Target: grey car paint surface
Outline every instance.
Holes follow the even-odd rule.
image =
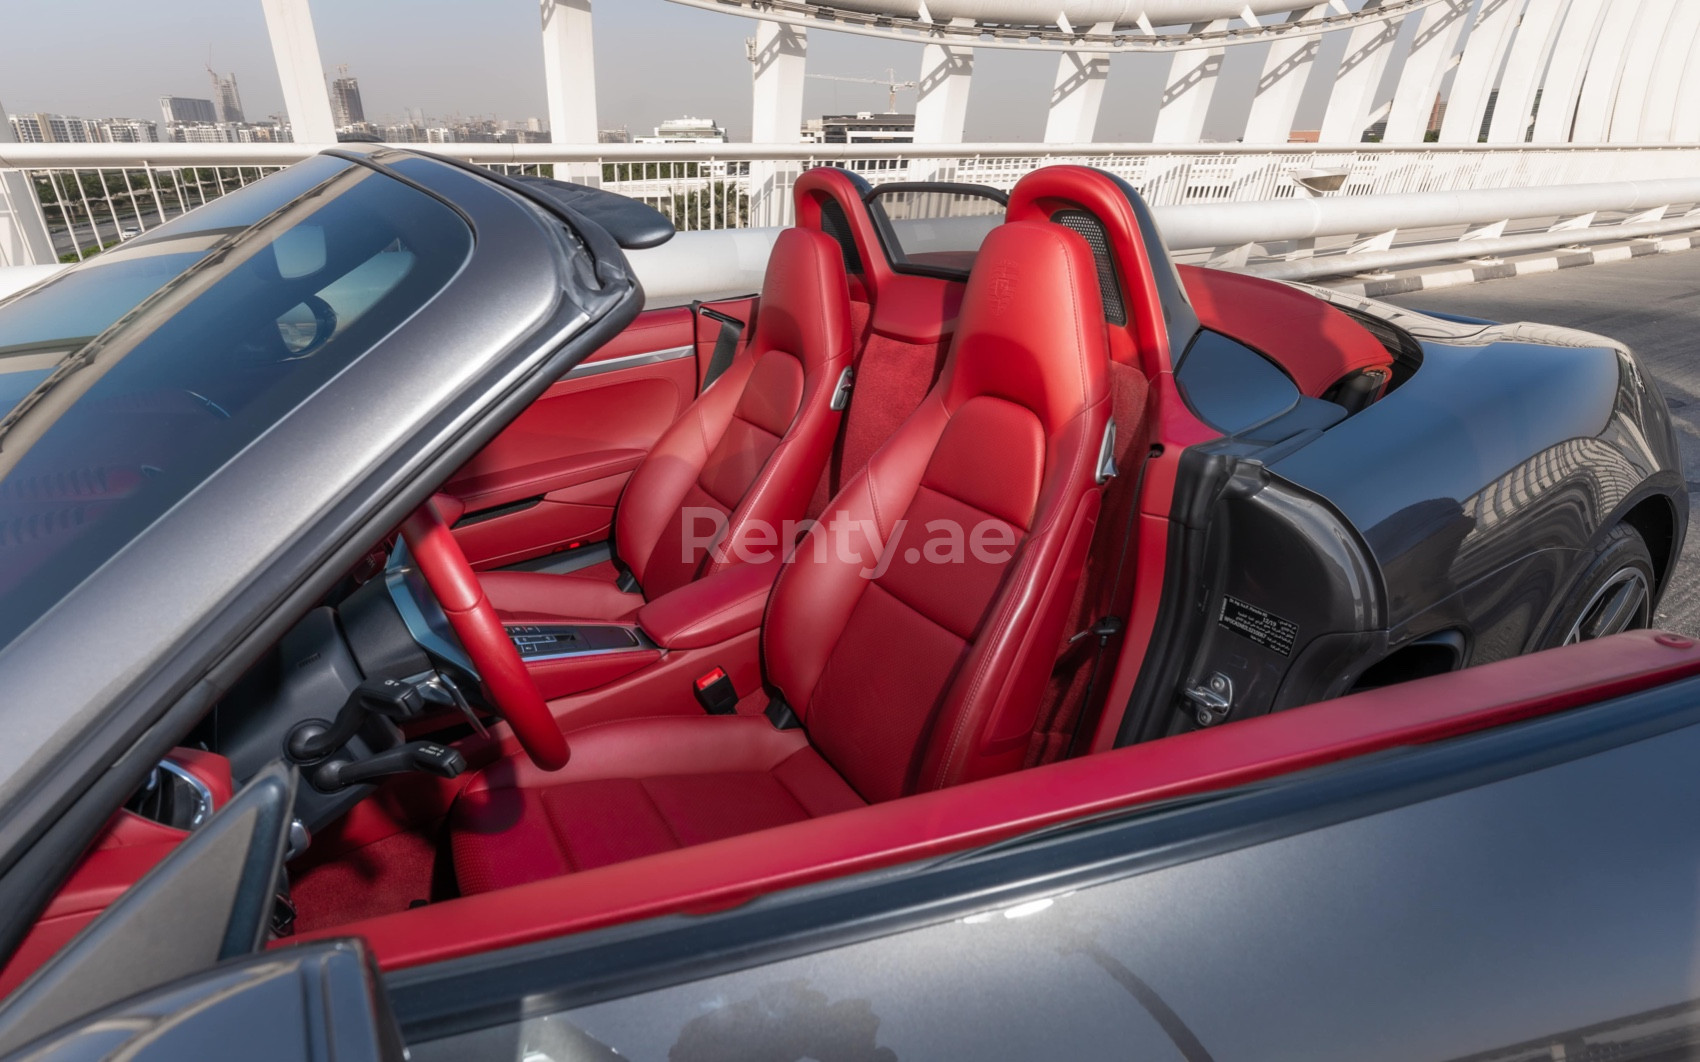
[[[1115,854],[1144,863],[1098,884],[1030,885],[1027,893],[979,908],[964,894],[957,916],[887,935],[768,961],[759,949],[735,971],[588,1003],[410,1046],[416,1062],[453,1059],[832,1060],[1103,1058],[1213,1060],[1444,1060],[1486,1052],[1508,1059],[1555,1058],[1553,1043],[1581,1058],[1584,1044],[1618,1044],[1611,1058],[1660,1059],[1677,1043],[1699,1043],[1700,830],[1690,812],[1700,798],[1695,682],[1610,706],[1462,741],[1483,751],[1469,776],[1438,780],[1415,767],[1401,792],[1368,780],[1362,767],[1321,773],[1305,781],[1324,805],[1281,825],[1282,787],[1233,799],[1273,808],[1269,837],[1241,818],[1216,850],[1198,853],[1192,820],[1234,819],[1227,808],[1183,808],[1126,831]],[[1056,868],[1056,879],[1093,874],[1085,850]],[[1459,758],[1457,747],[1400,754],[1409,760]],[[406,1008],[407,976],[395,987]],[[598,994],[593,976],[578,990]]]

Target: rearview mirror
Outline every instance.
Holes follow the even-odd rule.
[[[311,225],[299,225],[281,234],[272,242],[272,250],[280,276],[284,279],[294,279],[312,275],[324,268],[327,260],[325,233],[321,226]]]

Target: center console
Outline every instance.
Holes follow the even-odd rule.
[[[588,690],[629,675],[660,659],[662,651],[639,627],[613,624],[575,623],[571,624],[510,624],[505,627],[544,700],[551,700]]]
[[[622,652],[655,647],[636,627],[593,624],[544,624],[540,625],[507,625],[506,629],[524,661],[531,663],[565,657]]]

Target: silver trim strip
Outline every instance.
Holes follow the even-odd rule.
[[[560,626],[616,626],[628,631],[635,637],[635,645],[605,649],[595,649],[538,656],[522,656],[522,660],[527,664],[561,659],[589,657],[633,652],[658,650],[660,647],[653,642],[640,627],[621,624],[560,624]]]
[[[198,806],[189,826],[190,831],[197,828],[216,810],[214,798],[208,785],[183,766],[165,758],[157,767],[187,783],[196,794]]]
[[[695,356],[695,347],[691,344],[648,352],[591,362],[582,363],[570,371],[563,379],[579,379],[611,372]]]

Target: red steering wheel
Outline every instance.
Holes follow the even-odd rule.
[[[512,728],[531,760],[542,770],[557,770],[566,764],[570,755],[566,739],[530,676],[516,648],[446,523],[429,500],[402,524],[402,534],[417,565],[478,672],[491,700]]]

